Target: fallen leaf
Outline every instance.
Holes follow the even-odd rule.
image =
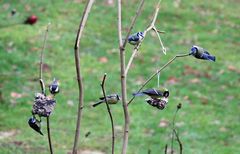
[[[207,105],[209,103],[208,98],[202,97],[201,99],[200,97],[201,102],[203,105]]]
[[[106,154],[102,152],[101,151],[93,150],[92,150],[81,150],[76,153],[83,154]],[[73,152],[68,152],[68,154],[71,154]]]
[[[10,94],[12,98],[13,98],[17,99],[22,97],[24,95],[16,92],[11,92],[11,94]]]
[[[17,146],[20,146],[24,143],[21,141],[13,141],[13,144]]]
[[[0,139],[9,138],[17,134],[18,133],[20,132],[17,130],[10,130],[8,131],[0,131]]]
[[[146,129],[148,128],[144,129],[144,133],[145,135],[150,137],[153,136],[154,133],[154,129]]]
[[[169,125],[169,121],[165,120],[166,119],[161,119],[159,125],[157,126],[163,128],[168,126]]]
[[[51,68],[48,64],[44,63],[43,63],[42,67],[44,72],[50,72],[51,70]]]
[[[9,9],[10,5],[9,3],[5,3],[4,5],[3,3],[3,9],[5,10]]]
[[[185,64],[184,69],[183,75],[196,75],[194,76],[200,77],[201,76],[201,72],[195,69],[188,65],[186,65]]]
[[[108,62],[108,58],[106,57],[100,57],[99,60],[100,63],[107,63]]]
[[[231,65],[229,65],[228,68],[228,70],[233,72],[240,73],[240,69],[239,71],[235,66]]]
[[[72,100],[68,100],[67,103],[67,105],[71,107],[74,106],[74,102]]]
[[[219,130],[221,132],[226,132],[227,130],[228,129],[224,127],[220,127]]]
[[[180,80],[177,78],[172,76],[173,77],[169,77],[167,80],[167,83],[172,85],[177,84]]]
[[[31,11],[31,6],[27,4],[23,7],[26,9],[24,10],[28,12]]]
[[[110,6],[114,6],[114,0],[106,0],[105,4],[106,2],[106,5]]]
[[[196,84],[201,82],[199,78],[193,78],[195,79],[191,79],[190,82],[191,83],[192,83]]]
[[[185,125],[185,123],[183,122],[177,122],[175,123],[176,127],[181,127]]]
[[[144,76],[138,76],[136,79],[135,83],[137,84],[135,85],[142,85],[145,81],[143,77]]]

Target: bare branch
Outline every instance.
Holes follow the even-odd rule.
[[[155,25],[152,29],[154,30],[157,35],[158,38],[161,46],[162,47],[162,51],[166,56],[166,48],[164,46],[158,31],[155,27]]]
[[[175,129],[175,122],[177,114],[179,110],[180,108],[181,110],[181,104],[180,102],[177,106],[177,108],[172,121],[172,130],[171,143],[171,154],[173,154],[174,150],[173,152],[173,145],[174,135],[175,131],[174,133]]]
[[[173,130],[174,132],[179,145],[180,150],[180,154],[182,154],[183,148],[183,146],[181,142],[178,134],[175,129]]]
[[[166,143],[165,147],[164,154],[167,154],[168,146]]]
[[[87,4],[86,5],[84,10],[83,15],[80,22],[79,27],[77,34],[77,35],[74,48],[75,56],[75,62],[76,66],[77,78],[79,90],[79,99],[78,112],[77,119],[75,136],[74,143],[72,151],[73,154],[77,154],[77,148],[79,136],[80,135],[81,119],[82,114],[83,100],[84,93],[83,84],[80,68],[80,62],[79,49],[81,37],[87,20],[88,19],[88,15],[90,11],[93,4],[94,0],[88,0]]]
[[[154,28],[155,26],[155,24],[157,17],[160,7],[161,0],[158,2],[156,9],[155,8],[155,12],[153,18],[150,24],[147,28],[148,29],[144,30],[143,35],[144,37],[140,43],[135,47],[133,52],[129,60],[126,68],[126,72],[125,72],[126,74],[126,76],[132,63],[135,56],[139,49],[141,45],[141,44],[146,36],[147,32],[148,32]],[[127,39],[126,37],[125,41],[126,43],[126,39]],[[163,46],[162,43],[161,45]]]
[[[45,94],[45,86],[42,75],[43,69],[43,59],[44,51],[46,47],[46,43],[49,29],[50,23],[47,25],[46,31],[44,36],[44,40],[40,56],[40,65],[39,63],[40,67],[39,76],[39,80],[41,88],[43,94]]]
[[[130,121],[127,104],[127,96],[126,81],[125,64],[125,50],[123,47],[122,39],[122,35],[121,14],[121,0],[118,0],[118,31],[119,41],[120,59],[121,77],[121,88],[122,98],[122,102],[124,113],[124,122],[125,120],[124,129],[123,141],[122,150],[122,154],[126,154],[127,150],[128,140],[129,127]]]
[[[50,120],[48,116],[47,119],[47,125],[48,139],[50,151],[51,154],[53,154],[53,152],[51,140],[50,126]]]
[[[107,74],[105,73],[102,81],[101,86],[105,102],[109,115],[111,123],[112,131],[112,154],[114,154],[114,149],[115,141],[115,137],[114,124],[113,119],[109,105],[107,102],[107,100],[105,90],[105,82]]]
[[[177,55],[169,61],[156,72],[149,77],[139,89],[137,92],[137,93],[141,91],[155,76],[163,70],[169,65],[177,58],[183,57],[190,56],[190,54],[179,54],[181,55]],[[128,103],[128,105],[134,100],[135,96],[133,96]]]

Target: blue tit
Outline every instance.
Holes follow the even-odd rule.
[[[168,89],[164,88],[162,88],[158,90],[153,88],[154,89],[146,89],[146,90],[135,93],[133,93],[133,96],[138,96],[147,95],[154,99],[154,98],[165,97],[167,98],[169,95],[169,93]]]
[[[52,83],[49,85],[49,89],[50,93],[54,95],[58,93],[59,93],[59,85],[58,81],[54,78]]]
[[[168,102],[168,98],[164,97],[160,98],[156,98],[154,99],[150,98],[152,99],[146,99],[146,101],[148,104],[161,110],[163,110],[166,106]]]
[[[194,56],[195,58],[200,59],[212,61],[216,62],[214,61],[216,60],[215,56],[212,55],[211,56],[209,52],[201,47],[197,46],[193,45],[195,46],[192,46],[190,53],[190,55]]]
[[[121,99],[119,95],[117,94],[110,94],[112,95],[107,95],[106,97],[108,105],[109,104],[114,104],[119,103],[117,102]],[[103,97],[98,98],[100,99],[100,101],[92,105],[94,107],[95,107],[103,103],[104,101],[105,103],[105,98]]]
[[[129,36],[128,38],[128,42],[133,45],[136,45],[140,43],[144,38],[144,33],[142,32],[138,32],[136,33],[135,33]]]
[[[41,123],[39,122],[42,122],[38,120],[34,117],[31,117],[28,121],[29,126],[34,130],[40,134],[43,135],[43,133],[41,131]]]

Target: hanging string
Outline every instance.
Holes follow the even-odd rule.
[[[157,76],[157,86],[159,89],[160,85],[160,71]],[[158,69],[157,72],[159,71]]]

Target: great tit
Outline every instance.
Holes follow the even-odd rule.
[[[119,95],[117,94],[109,94],[111,95],[107,95],[106,98],[108,104],[114,104],[119,103],[117,102],[121,99]],[[103,103],[104,101],[105,103],[105,98],[103,97],[98,98],[100,99],[100,101],[92,105],[94,107],[95,107]]]
[[[133,96],[138,96],[147,95],[154,99],[154,98],[165,97],[167,98],[169,96],[169,92],[168,89],[164,88],[162,88],[158,90],[154,88],[150,89],[146,89],[146,90],[135,93],[133,93]]]

